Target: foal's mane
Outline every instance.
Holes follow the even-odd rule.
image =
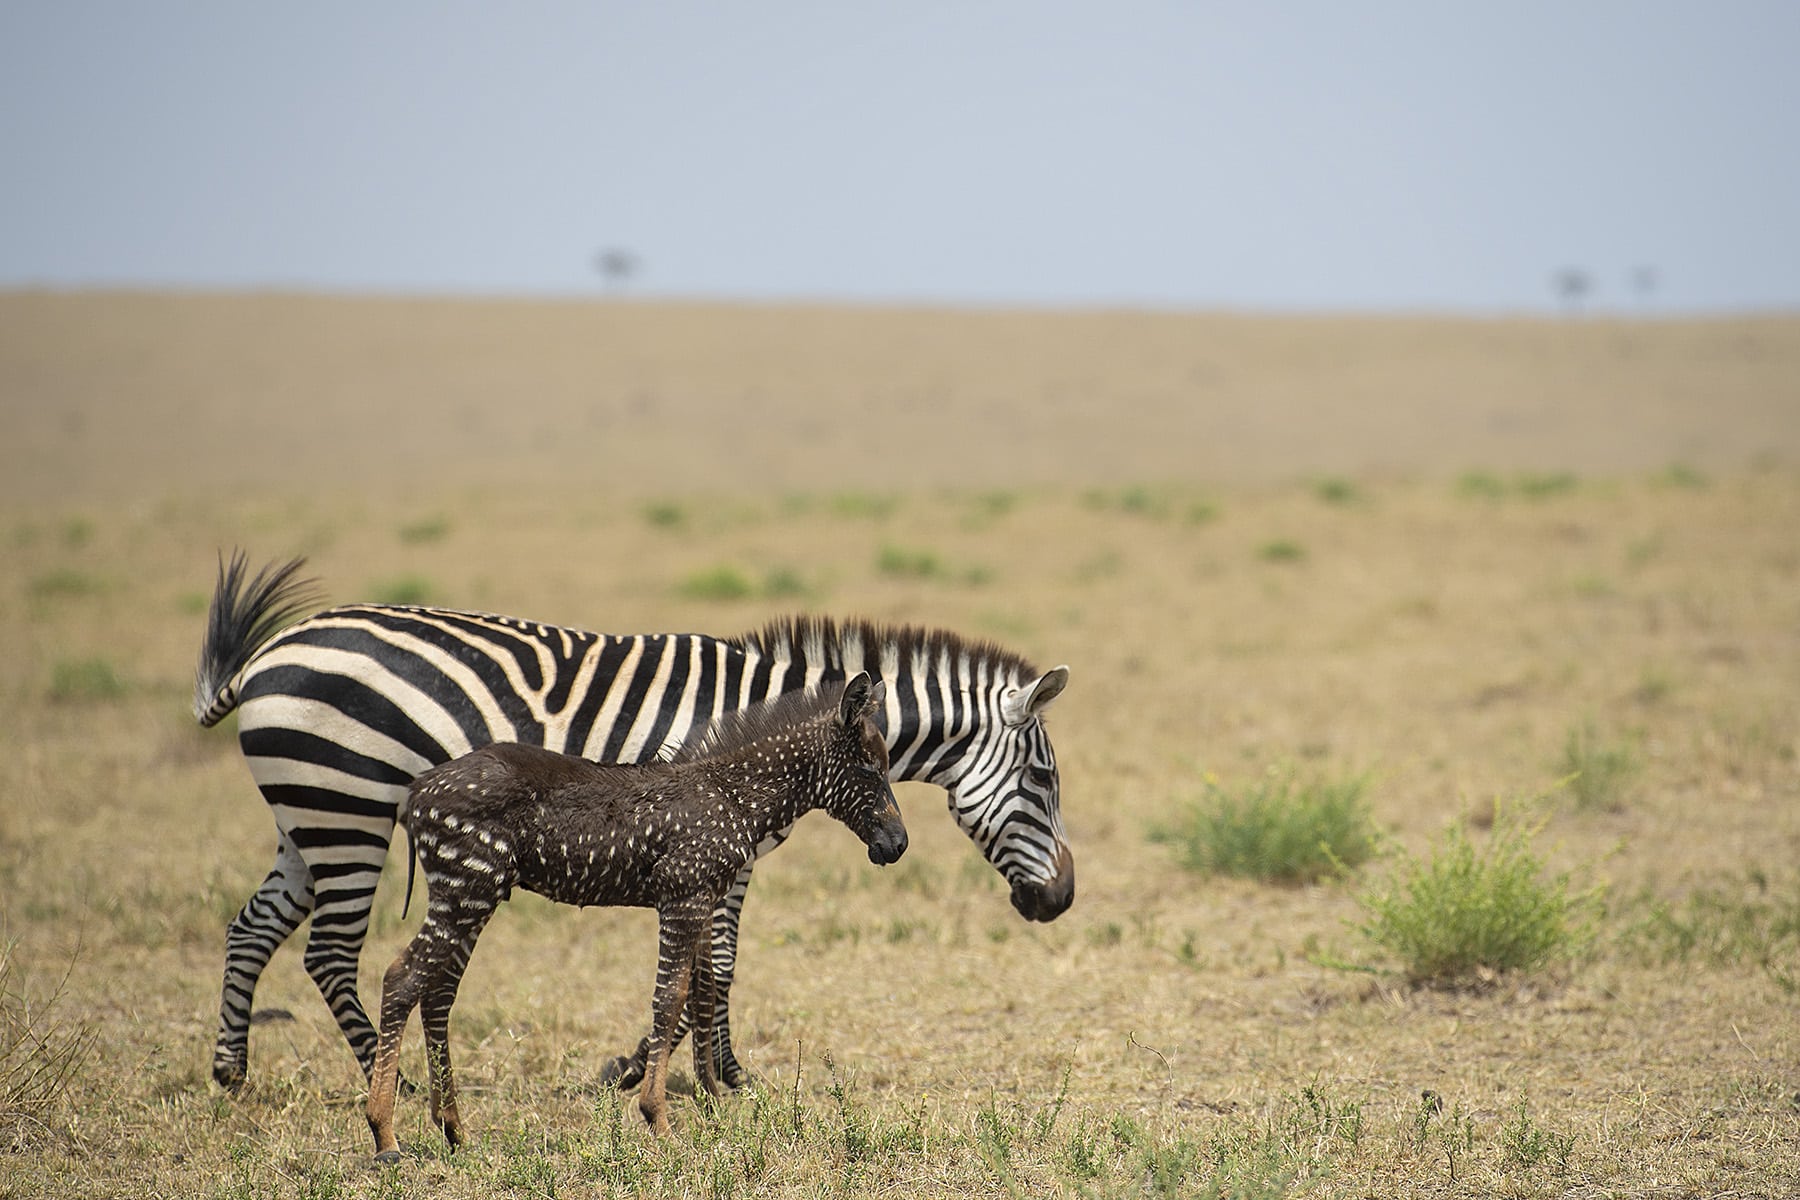
[[[842,690],[841,686],[786,693],[757,705],[726,712],[710,724],[700,729],[668,759],[675,763],[687,763],[735,752],[775,734],[792,731],[795,727],[812,723],[837,707]]]

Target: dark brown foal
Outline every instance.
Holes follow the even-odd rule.
[[[464,1140],[446,1038],[449,1014],[475,941],[495,909],[517,887],[569,904],[653,907],[658,911],[660,940],[650,1055],[639,1108],[657,1134],[669,1133],[665,1077],[678,1020],[691,998],[696,1079],[709,1095],[721,1095],[711,1045],[713,993],[709,924],[712,913],[764,837],[822,806],[865,842],[871,862],[889,864],[905,852],[907,835],[887,779],[888,752],[878,724],[886,687],[862,672],[831,693],[793,693],[761,706],[724,715],[671,761],[632,766],[603,765],[521,744],[492,744],[418,776],[400,813],[430,887],[426,923],[384,975],[379,1038],[366,1113],[380,1161],[399,1158],[392,1126],[400,1044],[411,1009],[419,1007],[427,1046],[432,1114],[453,1148]]]

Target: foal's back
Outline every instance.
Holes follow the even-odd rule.
[[[503,898],[516,886],[568,904],[654,906],[671,896],[723,890],[753,851],[755,840],[732,809],[707,791],[693,768],[664,763],[634,765],[598,764],[526,744],[496,743],[426,772],[415,783],[403,818],[427,876],[477,886],[476,876]]]

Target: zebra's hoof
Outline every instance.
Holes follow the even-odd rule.
[[[379,1166],[398,1165],[402,1159],[401,1152],[396,1148],[377,1153],[374,1157],[374,1163]]]
[[[602,1066],[599,1077],[601,1085],[621,1090],[627,1090],[639,1084],[642,1080],[645,1068],[630,1056],[619,1056],[611,1059]]]
[[[241,1091],[246,1079],[246,1070],[242,1064],[215,1064],[212,1074],[216,1083],[226,1091],[235,1095]]]

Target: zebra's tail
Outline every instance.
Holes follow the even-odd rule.
[[[228,562],[220,557],[218,580],[210,606],[196,677],[194,714],[201,727],[212,727],[236,707],[238,698],[233,684],[237,676],[264,641],[317,601],[316,581],[297,576],[306,560],[297,557],[281,565],[269,564],[250,577],[244,552],[236,549]]]

